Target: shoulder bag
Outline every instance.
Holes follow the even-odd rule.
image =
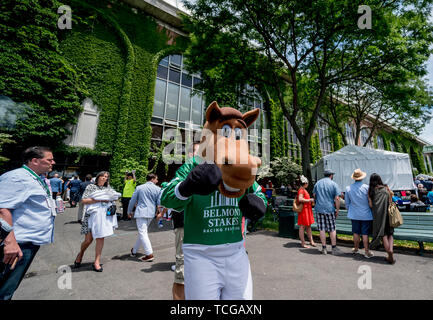
[[[400,227],[403,223],[403,219],[401,214],[397,206],[392,200],[392,192],[388,187],[389,198],[390,198],[388,210],[389,221],[390,227],[395,228]]]
[[[299,203],[298,199],[298,195],[297,195],[293,202],[293,211],[298,213],[302,212],[303,208],[303,204]]]

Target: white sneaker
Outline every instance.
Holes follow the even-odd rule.
[[[367,251],[366,253],[365,251],[364,257],[368,259],[374,256],[374,255],[371,251]]]
[[[326,248],[322,248],[320,251],[322,254],[327,255],[327,249]]]
[[[171,268],[172,271],[175,271],[176,267],[175,265],[172,265]]]

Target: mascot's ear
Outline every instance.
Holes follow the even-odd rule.
[[[216,101],[213,101],[208,107],[206,111],[206,120],[207,122],[211,122],[216,121],[216,120],[221,118],[221,111],[219,106]]]
[[[244,114],[243,114],[242,118],[248,127],[255,122],[259,115],[261,109],[257,108],[256,109],[249,111]]]

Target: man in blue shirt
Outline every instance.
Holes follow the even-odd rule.
[[[81,186],[82,181],[80,180],[78,175],[76,175],[73,180],[71,180],[68,186],[68,187],[70,190],[70,204],[71,208],[76,207],[77,203],[80,201],[79,196],[80,184]]]
[[[320,179],[315,185],[313,189],[313,196],[315,200],[316,223],[320,232],[320,237],[322,245],[321,253],[327,255],[326,242],[326,232],[328,232],[330,236],[332,247],[332,254],[341,254],[340,250],[336,246],[336,234],[335,221],[338,216],[340,205],[339,196],[341,192],[337,184],[332,180],[335,173],[334,171],[328,169],[324,171],[324,178]]]
[[[54,198],[55,200],[57,196],[61,194],[63,181],[60,179],[59,178],[57,173],[55,174],[54,174],[53,178],[49,179],[52,191],[53,200]]]
[[[152,220],[155,216],[157,208],[160,204],[160,195],[161,189],[156,185],[158,182],[158,178],[156,174],[148,174],[146,183],[137,187],[134,192],[130,201],[128,208],[129,217],[131,218],[134,206],[137,205],[134,215],[137,225],[139,236],[134,246],[131,250],[131,255],[135,256],[141,245],[143,244],[145,256],[141,258],[141,260],[150,262],[154,260],[153,252],[150,240],[149,239],[147,230]]]
[[[359,249],[360,235],[362,235],[363,242],[365,250],[364,257],[369,258],[374,257],[373,253],[369,249],[369,241],[368,236],[370,232],[373,218],[371,209],[368,200],[368,195],[369,185],[362,183],[367,174],[360,169],[356,169],[353,173],[351,177],[355,181],[352,185],[347,187],[345,195],[346,207],[348,210],[348,218],[352,220],[352,229],[354,241],[354,247],[351,253],[356,254]]]
[[[23,154],[23,167],[7,172],[0,177],[0,218],[6,221],[13,229],[4,241],[4,247],[0,249],[0,300],[10,300],[23,278],[40,246],[53,242],[54,226],[54,218],[56,214],[55,203],[48,186],[45,181],[40,178],[41,174],[50,172],[55,163],[50,149],[43,147],[32,147],[25,150]]]

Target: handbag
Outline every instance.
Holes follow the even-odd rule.
[[[116,215],[116,211],[117,209],[116,205],[112,204],[114,205],[110,205],[107,209],[106,214],[108,216],[112,216]]]
[[[387,188],[390,197],[388,198],[390,199],[389,204],[388,211],[389,221],[390,227],[395,228],[400,227],[403,223],[403,219],[401,214],[397,206],[392,200],[392,191],[388,188]]]
[[[296,197],[293,202],[293,211],[298,213],[302,212],[303,208],[303,204],[300,204],[298,201],[297,197]]]
[[[395,228],[396,228],[402,225],[403,223],[403,219],[401,214],[397,206],[394,202],[391,202],[388,209],[389,221],[390,227]]]

